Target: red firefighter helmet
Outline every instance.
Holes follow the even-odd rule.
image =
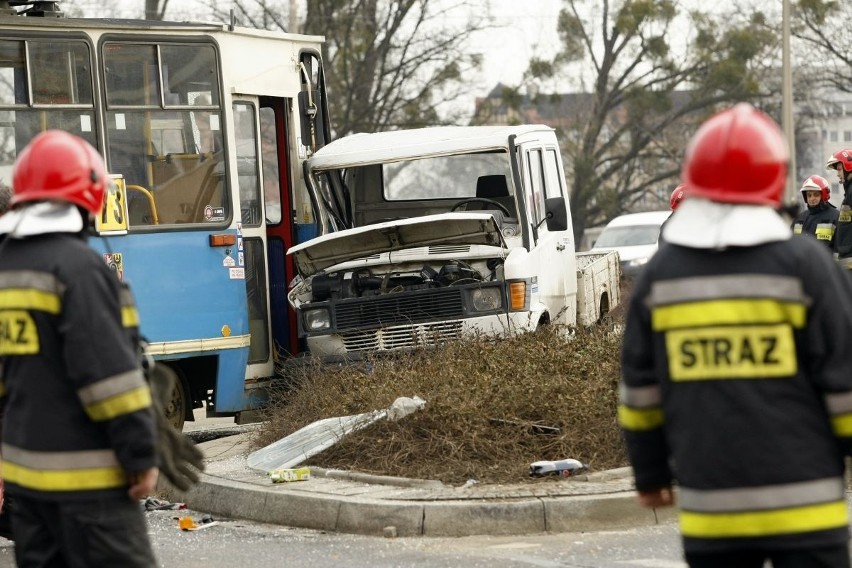
[[[671,195],[670,200],[670,207],[672,211],[676,210],[679,205],[685,197],[687,188],[685,184],[679,184],[674,190]]]
[[[807,201],[806,199],[805,192],[810,191],[821,191],[821,201],[828,201],[830,196],[830,187],[828,181],[820,175],[812,175],[804,181],[800,191],[804,200]]]
[[[687,147],[682,173],[682,177],[689,188],[690,196],[702,197],[716,202],[777,206],[780,202],[786,178],[789,153],[781,130],[770,117],[746,103],[740,103],[711,117],[698,130]]]
[[[852,171],[852,149],[845,149],[835,152],[826,164],[827,169],[837,170],[841,165],[845,172],[849,172]]]
[[[83,139],[61,130],[49,130],[38,135],[27,145],[17,157],[13,171],[13,194],[10,204],[13,209],[22,203],[45,200],[65,201],[82,207],[94,215],[100,213],[107,185],[107,174],[103,160],[98,152]]]

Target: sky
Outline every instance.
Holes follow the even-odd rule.
[[[472,43],[486,55],[483,64],[483,89],[487,92],[499,82],[507,84],[516,84],[521,81],[523,74],[530,59],[535,56],[542,57],[552,56],[558,41],[556,30],[556,21],[562,2],[558,0],[528,0],[524,2],[513,0],[494,0],[492,7],[496,26],[504,26],[475,39]]]

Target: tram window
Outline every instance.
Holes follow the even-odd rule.
[[[110,155],[110,171],[124,175],[128,191],[127,203],[131,229],[145,226],[193,223],[224,223],[230,215],[225,187],[224,152],[201,152],[193,130],[193,111],[135,111],[112,111],[107,113],[107,132]],[[221,148],[222,134],[221,130],[214,132],[215,145]],[[204,112],[218,117],[218,113]]]
[[[199,110],[192,113],[194,122],[193,129],[193,143],[196,153],[202,154],[221,151],[222,146],[222,139],[219,118],[219,114],[215,112],[210,112],[203,110]],[[211,97],[209,92],[196,94],[190,93],[193,106],[204,107],[210,106]]]
[[[218,89],[212,88],[218,83],[215,51],[211,45],[162,45],[160,51],[162,60],[165,101],[166,106],[179,105],[183,106],[190,105],[198,106],[198,101],[190,99],[190,95],[203,91],[206,95],[206,105],[216,107],[220,105]]]
[[[276,130],[276,122],[275,111],[268,107],[262,107],[259,112],[261,137],[262,171],[266,222],[270,224],[277,224],[281,222],[282,218],[281,204],[280,173],[278,161],[278,148]]]
[[[0,40],[0,181],[8,178],[18,152],[38,134],[49,129],[61,129],[82,137],[97,148],[98,140],[93,101],[93,83],[91,57],[88,45],[82,41],[53,41],[32,39],[28,41]],[[28,89],[28,77],[33,90],[30,97]]]
[[[129,229],[162,225],[180,225],[188,223],[224,224],[232,217],[225,172],[224,145],[216,53],[211,44],[128,44],[113,42],[104,44],[104,59],[106,68],[107,134],[110,172],[124,175],[127,189]]]
[[[254,106],[244,103],[234,103],[234,112],[237,170],[239,185],[240,204],[243,224],[247,226],[257,226],[261,224],[260,197],[257,152],[257,139]]]
[[[91,105],[93,101],[90,62],[87,45],[80,43],[30,42],[28,46],[30,61],[36,62],[38,68],[31,73],[33,92],[33,103],[38,104],[84,104]]]
[[[27,104],[26,78],[23,42],[17,41],[0,41],[0,105]]]
[[[143,45],[110,43],[105,45],[103,55],[106,77],[107,104],[112,105],[136,105],[145,106],[160,105],[158,72],[156,46],[152,45]]]
[[[16,147],[14,111],[0,111],[0,183],[8,185],[11,185],[11,176],[12,168],[16,155]]]

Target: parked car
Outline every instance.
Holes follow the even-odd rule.
[[[648,212],[620,215],[608,223],[595,242],[592,251],[614,250],[619,253],[622,275],[626,278],[632,278],[640,271],[658,249],[658,243],[661,226],[671,213],[670,211],[654,211]]]

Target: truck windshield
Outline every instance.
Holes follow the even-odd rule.
[[[635,226],[607,227],[601,234],[595,243],[594,248],[603,248],[633,246],[644,245],[651,245],[656,243],[659,235],[660,229],[660,225],[637,225]]]
[[[502,150],[469,154],[438,156],[367,165],[319,172],[316,179],[323,205],[336,225],[343,227],[354,227],[389,220],[449,212],[460,200],[478,197],[477,190],[481,178],[503,178],[503,195],[487,195],[493,199],[512,199],[513,189],[511,168],[507,153]],[[489,209],[488,203],[478,205],[477,209]]]
[[[383,193],[386,200],[458,199],[476,196],[477,179],[481,176],[497,174],[512,176],[506,153],[500,153],[441,156],[424,159],[391,163],[382,165]]]

